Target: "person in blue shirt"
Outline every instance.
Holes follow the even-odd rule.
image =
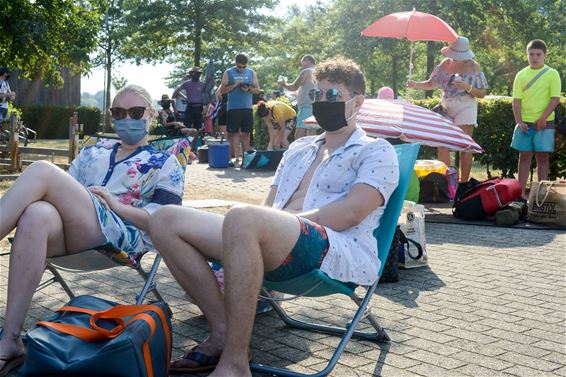
[[[227,128],[230,144],[231,156],[238,150],[238,145],[242,142],[242,154],[246,152],[250,149],[250,136],[253,126],[253,94],[258,94],[260,89],[256,74],[253,70],[247,67],[248,59],[247,55],[241,53],[236,56],[235,61],[236,65],[228,69],[224,72],[219,91],[222,94],[228,93],[227,110]],[[240,157],[236,154],[236,165]]]

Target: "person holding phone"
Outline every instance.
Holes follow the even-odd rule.
[[[242,154],[246,152],[250,149],[250,136],[253,126],[253,94],[258,94],[260,89],[257,77],[255,71],[247,67],[248,55],[241,53],[236,56],[235,61],[236,65],[228,69],[224,72],[219,90],[221,94],[228,93],[227,110],[227,128],[230,145],[231,153],[238,151],[238,147],[241,141],[242,147]],[[232,166],[239,163],[239,155],[236,155],[236,161],[231,163]]]

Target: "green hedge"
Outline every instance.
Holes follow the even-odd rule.
[[[478,122],[479,126],[475,129],[473,139],[481,145],[485,152],[481,154],[474,154],[474,160],[485,166],[487,174],[491,176],[491,169],[501,170],[502,177],[513,177],[517,172],[518,152],[513,150],[510,146],[515,124],[512,109],[512,98],[491,98],[489,99],[480,99],[478,109]],[[566,138],[561,135],[555,135],[555,151],[550,157],[550,179],[555,179],[561,177],[566,177]],[[431,98],[423,100],[415,100],[416,104],[424,107],[431,108],[438,104],[440,98]],[[433,148],[423,148],[422,157],[427,158],[435,158],[436,154]],[[561,115],[566,117],[566,100],[563,96],[558,107]]]
[[[101,112],[97,107],[74,106],[49,106],[31,105],[22,107],[22,118],[27,127],[37,131],[37,137],[43,139],[64,139],[68,138],[69,120],[75,110],[78,114],[78,123],[84,125],[83,131],[85,135],[91,135],[99,131],[101,120]]]

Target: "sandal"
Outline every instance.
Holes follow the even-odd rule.
[[[206,355],[195,350],[200,346],[196,345],[180,359],[194,361],[198,365],[191,367],[170,367],[170,373],[175,374],[194,373],[214,370],[219,361],[219,357]]]
[[[0,370],[0,377],[4,377],[14,370],[20,367],[24,364],[26,357],[24,353],[20,354],[20,355],[12,357],[0,357],[0,361],[4,361],[5,363],[4,367]]]

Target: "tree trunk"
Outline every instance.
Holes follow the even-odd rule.
[[[195,27],[194,32],[195,37],[194,42],[194,48],[195,46],[194,55],[194,65],[200,67],[201,54],[202,44],[202,17],[200,0],[195,0],[195,18],[194,22]]]
[[[436,53],[435,43],[432,41],[428,41],[427,44],[427,79],[431,74],[434,69],[435,65],[434,64],[434,60]],[[433,94],[433,90],[429,90],[425,91],[425,97],[430,98]]]
[[[112,44],[109,40],[106,55],[106,77],[105,100],[105,104],[104,108],[105,112],[103,115],[104,119],[104,127],[103,132],[111,132],[111,119],[108,115],[109,107],[110,109],[111,91],[112,67]]]

